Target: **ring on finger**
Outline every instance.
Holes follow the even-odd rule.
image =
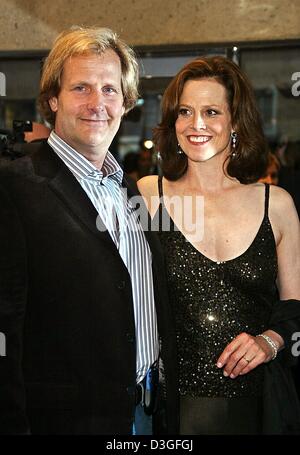
[[[248,364],[252,361],[250,360],[244,356],[243,358]]]

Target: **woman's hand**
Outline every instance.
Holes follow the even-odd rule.
[[[273,348],[270,345],[263,337],[255,337],[246,333],[241,333],[230,343],[226,347],[220,356],[217,361],[217,368],[223,368],[223,372],[224,376],[228,376],[233,379],[239,375],[243,375],[248,373],[259,365],[268,362],[272,359],[274,352]],[[272,334],[272,338],[279,350],[283,345],[283,340],[279,335],[272,331],[268,331],[264,334],[269,335]]]

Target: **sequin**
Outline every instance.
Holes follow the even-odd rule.
[[[195,249],[186,239],[180,231],[174,229],[174,224],[171,219],[171,232],[160,231],[159,235],[165,253],[169,294],[175,317],[178,354],[180,394],[196,397],[233,397],[260,396],[262,392],[264,365],[259,366],[248,374],[232,379],[223,376],[223,371],[216,367],[216,361],[228,343],[240,333],[245,332],[255,335],[267,329],[272,307],[276,300],[277,255],[275,242],[268,216],[266,214],[255,239],[245,253],[235,259],[223,262],[213,262]],[[162,205],[158,213],[168,217],[166,208]]]

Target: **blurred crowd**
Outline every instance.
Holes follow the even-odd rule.
[[[289,192],[293,198],[299,215],[300,217],[300,141],[292,142],[285,140],[280,144],[270,144],[270,148],[269,163],[267,173],[260,181],[280,186]]]
[[[158,172],[156,160],[153,148],[148,149],[142,145],[139,152],[129,152],[125,155],[122,165],[123,163],[124,172],[128,175],[135,181],[137,181],[141,178],[149,175],[156,174]]]

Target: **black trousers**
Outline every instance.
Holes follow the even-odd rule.
[[[261,434],[262,428],[262,399],[254,397],[240,398],[226,398],[220,397],[216,398],[204,397],[198,397],[196,398],[183,396],[180,400],[180,434],[187,435],[222,435]]]

